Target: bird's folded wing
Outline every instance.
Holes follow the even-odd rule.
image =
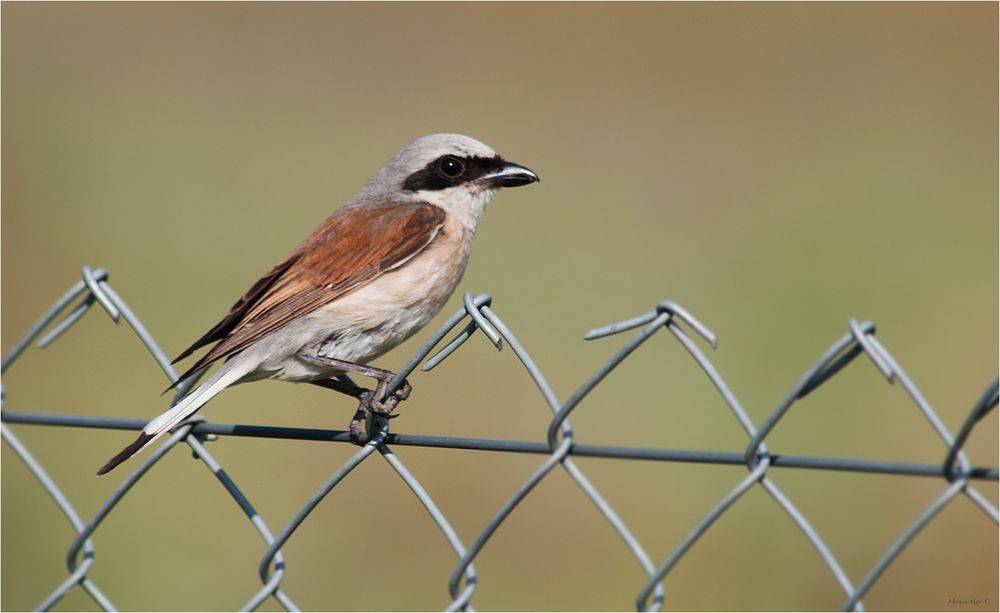
[[[181,354],[179,360],[200,347],[216,340],[221,341],[177,380],[179,381],[219,360],[229,357],[290,322],[373,280],[383,273],[399,267],[425,249],[441,231],[446,215],[442,208],[426,203],[370,203],[362,206],[341,208],[333,214],[284,261],[253,285],[218,324]]]

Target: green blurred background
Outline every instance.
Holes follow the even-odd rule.
[[[486,214],[468,272],[446,311],[459,307],[461,291],[492,292],[496,309],[528,348],[562,400],[626,339],[582,342],[586,329],[647,311],[662,298],[681,302],[719,335],[713,361],[758,424],[853,317],[877,321],[879,335],[954,432],[998,368],[997,4],[63,4],[5,3],[2,8],[2,331],[5,350],[87,265],[108,267],[113,284],[172,356],[214,323],[234,300],[407,141],[433,131],[466,132],[541,174],[542,184],[502,193]],[[97,531],[93,578],[121,609],[235,609],[259,588],[256,567],[265,546],[211,474],[180,449],[153,468]],[[430,519],[385,463],[373,457],[325,500],[285,547],[288,593],[306,609],[435,609],[445,606],[454,556]],[[472,604],[481,609],[630,609],[645,576],[609,526],[564,472],[556,470],[526,499],[475,560],[481,581]],[[836,582],[794,524],[763,491],[754,488],[715,525],[667,578],[669,609],[832,609],[844,600]],[[571,416],[577,442],[725,451],[743,450],[747,440],[732,415],[681,347],[665,333],[638,351]],[[3,379],[9,409],[150,418],[165,409],[164,378],[133,336],[95,310],[52,348],[25,354]],[[774,452],[937,463],[946,449],[898,385],[889,386],[863,357],[793,409],[768,439]],[[551,414],[509,350],[499,354],[478,336],[437,371],[412,377],[415,392],[392,427],[409,433],[542,440]],[[855,583],[946,485],[935,479],[774,469],[770,474],[812,522]],[[953,610],[947,599],[989,599],[978,608],[997,608],[997,527],[967,499],[959,498],[919,535],[864,599],[869,609]],[[747,472],[743,468],[581,458],[579,462],[659,565],[701,517]],[[2,449],[2,608],[32,608],[63,579],[72,529],[6,445]],[[354,449],[347,445],[228,438],[209,446],[275,531]],[[479,452],[400,448],[396,450],[427,488],[467,544],[542,458]],[[132,437],[124,432],[14,426],[86,518],[127,474],[96,478],[94,470]],[[213,421],[343,429],[352,403],[315,387],[262,382],[226,391],[203,412]],[[967,450],[977,466],[998,463],[996,411],[974,433]],[[398,369],[430,328],[377,363]],[[57,609],[93,609],[93,603],[77,589]],[[996,505],[996,483],[976,484]]]

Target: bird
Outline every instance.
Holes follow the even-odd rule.
[[[369,411],[388,415],[412,390],[407,381],[391,394],[385,393],[394,373],[366,365],[418,332],[442,309],[462,278],[468,262],[476,229],[487,205],[500,189],[527,185],[540,180],[536,172],[505,159],[488,146],[466,135],[441,133],[420,137],[399,150],[361,189],[356,196],[325,219],[292,253],[260,278],[232,306],[226,316],[178,356],[174,364],[209,344],[216,343],[168,388],[219,363],[218,367],[202,384],[175,402],[170,409],[147,423],[137,438],[98,470],[98,476],[108,472],[189,418],[212,398],[231,385],[265,379],[312,383],[354,396],[361,402],[350,429],[352,441],[358,443],[360,418]],[[350,372],[379,380],[375,391],[362,388],[343,376]]]

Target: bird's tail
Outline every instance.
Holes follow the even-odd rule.
[[[146,425],[136,440],[111,459],[98,471],[97,475],[104,475],[132,456],[151,444],[164,434],[196,412],[213,397],[228,386],[236,382],[253,369],[253,364],[243,360],[236,359],[226,363],[204,383],[179,401],[167,411],[155,418]]]

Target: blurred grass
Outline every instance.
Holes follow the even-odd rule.
[[[2,331],[5,350],[86,264],[108,267],[113,283],[171,355],[205,330],[239,294],[410,139],[432,131],[463,131],[539,172],[543,183],[501,195],[487,214],[461,291],[492,292],[497,311],[527,346],[562,399],[621,342],[579,340],[587,328],[636,314],[667,297],[683,304],[718,334],[721,348],[710,356],[755,420],[760,421],[853,317],[877,321],[880,336],[954,431],[997,369],[997,6],[993,4],[4,4],[2,10]],[[98,532],[94,579],[122,609],[233,609],[257,589],[255,567],[264,547],[210,475],[179,451],[150,473]],[[415,501],[379,461],[371,461],[335,490],[286,546],[288,592],[306,609],[431,609],[443,607],[454,557]],[[565,475],[556,472],[528,498],[478,557],[478,609],[628,609],[644,578],[613,533]],[[842,602],[836,584],[792,524],[763,493],[754,491],[723,517],[667,579],[671,609],[831,609]],[[701,374],[666,336],[642,348],[572,415],[578,441],[697,449],[742,450],[746,438]],[[27,354],[3,381],[10,408],[146,418],[164,409],[163,378],[129,334],[94,313],[49,350]],[[861,360],[792,410],[768,440],[772,451],[937,463],[946,451],[904,395]],[[414,377],[416,392],[394,426],[398,431],[541,440],[549,414],[513,357],[477,340],[434,373]],[[856,582],[944,485],[933,480],[787,471],[772,474],[814,524]],[[999,600],[996,529],[982,513],[960,499],[915,540],[865,599],[869,609],[949,610],[948,598]],[[745,472],[732,468],[587,460],[580,463],[659,563],[694,524]],[[73,533],[6,447],[2,450],[2,609],[31,608],[66,575],[62,560]],[[213,444],[213,450],[276,531],[351,449],[341,446],[232,439]],[[438,450],[399,449],[468,544],[539,459]],[[17,431],[87,517],[121,478],[95,479],[92,471],[128,439],[122,433],[18,427]],[[343,428],[352,409],[320,389],[269,382],[230,389],[206,409],[213,421]],[[967,448],[976,465],[997,465],[996,413],[978,428]],[[397,368],[426,335],[420,335],[379,362]],[[94,608],[77,590],[58,609]],[[996,505],[996,484],[982,486]]]

